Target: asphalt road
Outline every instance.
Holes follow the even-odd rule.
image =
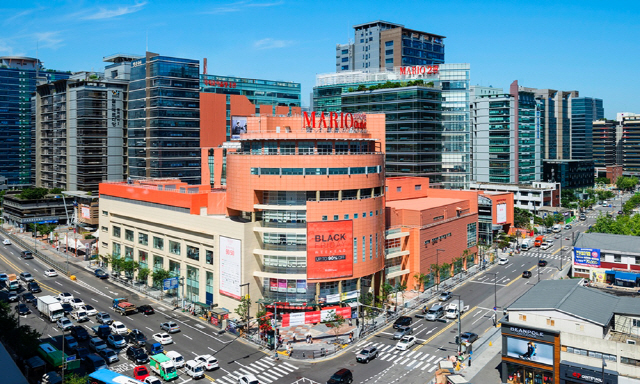
[[[392,339],[393,330],[390,325],[377,334],[358,342],[357,349],[375,344],[380,351],[379,357],[368,364],[355,363],[355,351],[317,363],[284,360],[274,361],[269,355],[226,334],[220,335],[213,333],[211,329],[189,316],[158,303],[123,290],[106,280],[99,280],[86,271],[76,271],[77,281],[71,281],[66,276],[46,277],[43,273],[46,267],[37,260],[24,260],[19,257],[21,249],[14,245],[0,247],[0,271],[10,273],[31,272],[44,290],[38,295],[56,295],[62,292],[69,292],[99,310],[111,314],[114,319],[122,322],[130,329],[141,329],[149,339],[153,333],[160,332],[159,324],[169,319],[177,321],[182,331],[172,335],[174,343],[166,346],[164,350],[176,350],[188,360],[200,354],[213,354],[219,361],[220,369],[208,372],[204,381],[228,384],[236,383],[239,375],[253,373],[264,383],[324,383],[338,368],[345,367],[353,371],[354,383],[391,383],[395,381],[406,383],[423,383],[432,377],[438,361],[456,352],[457,321],[433,322],[414,317],[413,324],[417,344],[406,351],[397,351],[395,347],[397,341]],[[493,325],[493,307],[497,304],[499,318],[503,308],[510,304],[537,282],[539,272],[541,280],[548,279],[559,270],[562,257],[564,265],[570,261],[570,239],[595,222],[595,218],[606,211],[618,211],[621,200],[615,200],[612,208],[599,207],[587,213],[587,221],[575,221],[572,229],[561,231],[561,239],[554,239],[553,247],[543,251],[538,248],[509,257],[507,265],[495,265],[455,289],[453,293],[459,295],[469,309],[463,314],[461,332],[476,332],[481,338]],[[155,315],[117,316],[111,308],[111,300],[116,297],[127,297],[137,305],[150,303],[156,311]],[[21,318],[21,322],[29,324],[46,338],[52,338],[59,348],[61,333],[55,325],[39,317],[37,310],[30,304],[33,314]],[[113,363],[109,369],[131,376],[134,365],[121,353],[119,362]],[[192,379],[181,371],[177,384],[187,383]],[[538,258],[547,259],[547,267],[537,268]],[[532,278],[521,278],[524,270],[532,271]],[[92,319],[82,325],[90,328],[98,324]],[[546,236],[553,239],[554,233]]]

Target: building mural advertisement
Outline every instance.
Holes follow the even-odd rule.
[[[507,356],[514,358],[552,366],[554,361],[553,356],[553,345],[549,344],[540,343],[534,340],[520,339],[519,338],[507,337]]]
[[[247,116],[231,116],[231,140],[240,140],[240,134],[247,133]]]
[[[236,239],[228,238],[223,236],[219,236],[219,268],[220,294],[239,300],[241,299],[240,289],[241,279],[241,241]]]
[[[586,266],[591,267],[600,267],[600,249],[591,249],[574,247],[574,265]]]
[[[496,209],[496,220],[497,220],[496,224],[503,224],[507,222],[507,206],[506,201],[502,200],[497,202]]]
[[[307,279],[319,279],[336,278],[352,276],[353,272],[353,224],[351,220],[345,220],[341,221],[321,222],[309,222],[307,225]]]

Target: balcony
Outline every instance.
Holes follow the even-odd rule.
[[[385,250],[385,259],[392,259],[398,257],[402,257],[410,254],[409,250],[402,251],[400,247],[395,247],[393,248],[389,248]]]
[[[294,234],[306,234],[306,225],[301,227],[290,228],[276,227],[253,227],[254,232],[259,233],[271,233]]]
[[[396,239],[409,236],[409,232],[402,232],[400,228],[395,228],[397,229],[392,229],[385,231],[385,239],[388,240]]]
[[[396,265],[398,266],[394,266],[386,268],[385,269],[385,277],[386,279],[390,279],[408,274],[410,273],[410,269],[401,269],[401,265]]]

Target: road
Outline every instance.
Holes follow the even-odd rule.
[[[42,273],[47,268],[37,260],[24,260],[19,257],[21,249],[14,245],[0,247],[0,271],[10,273],[31,272],[44,290],[40,295],[56,295],[62,292],[69,292],[97,309],[108,313],[131,329],[141,329],[149,339],[153,333],[160,332],[159,323],[171,319],[179,323],[182,331],[172,335],[175,343],[165,346],[165,350],[176,350],[188,360],[200,354],[213,354],[220,362],[219,370],[208,371],[205,380],[225,384],[235,384],[239,375],[250,373],[257,375],[262,383],[324,383],[338,368],[345,367],[353,371],[355,383],[391,383],[395,381],[406,383],[424,383],[426,377],[431,377],[439,361],[456,352],[457,321],[433,322],[413,317],[414,334],[418,343],[406,351],[395,350],[396,341],[392,339],[393,330],[390,325],[377,334],[358,342],[358,349],[374,345],[381,351],[379,357],[368,364],[355,363],[355,353],[350,352],[316,363],[285,360],[274,361],[271,356],[226,334],[219,335],[196,319],[158,303],[124,290],[106,280],[99,280],[87,271],[75,271],[77,281],[72,281],[65,276],[47,277]],[[494,265],[485,272],[474,277],[452,292],[459,295],[469,309],[462,315],[461,332],[476,332],[480,337],[493,327],[493,306],[497,305],[499,318],[502,310],[525,292],[540,279],[548,279],[570,260],[569,241],[565,240],[587,229],[599,214],[620,208],[620,199],[613,208],[598,207],[587,213],[587,221],[576,221],[571,229],[562,231],[561,235],[548,250],[535,249],[511,256],[507,265]],[[158,313],[148,316],[138,314],[116,317],[111,308],[111,300],[116,297],[129,297],[136,305],[150,303]],[[29,324],[46,338],[52,338],[59,348],[61,332],[54,325],[39,317],[35,308],[30,306],[34,313],[20,319],[21,323]],[[131,376],[134,365],[121,354],[121,359],[109,368]],[[182,372],[176,384],[188,383],[192,379]],[[546,267],[538,267],[538,257],[549,261]],[[521,278],[524,270],[532,271],[532,278]],[[90,327],[97,324],[92,319],[83,325]],[[497,304],[493,301],[496,288]]]

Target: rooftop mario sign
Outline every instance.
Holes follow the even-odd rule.
[[[439,73],[439,65],[430,65],[428,66],[416,66],[400,67],[399,70],[401,75],[426,75],[424,74],[430,75],[434,75]]]
[[[322,112],[318,115],[314,112],[304,112],[303,117],[303,127],[306,128],[347,129],[366,129],[366,114],[360,113],[355,114],[355,113],[330,112],[328,113]]]

